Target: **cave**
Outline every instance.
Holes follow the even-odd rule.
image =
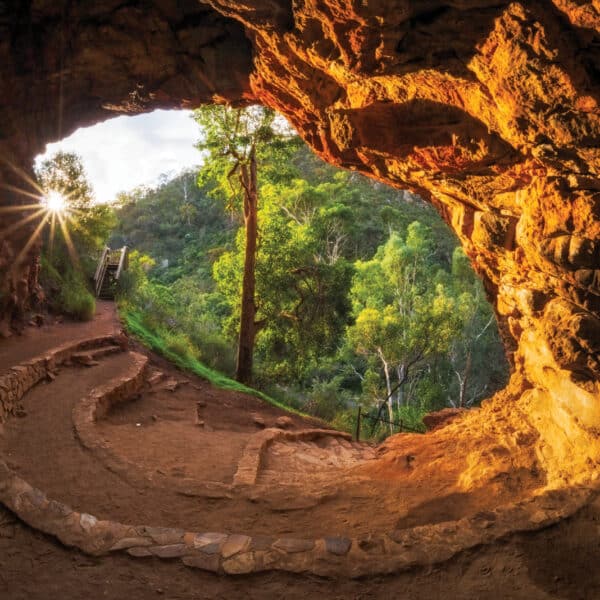
[[[48,144],[76,130],[119,114],[135,114],[161,108],[189,108],[208,103],[265,104],[285,115],[312,149],[325,160],[419,195],[433,204],[458,236],[493,305],[512,370],[508,386],[461,419],[427,435],[428,443],[446,448],[446,463],[459,459],[458,490],[467,493],[491,482],[500,489],[515,472],[524,480],[542,480],[535,494],[502,517],[478,515],[484,534],[456,534],[455,546],[478,544],[502,518],[523,529],[539,527],[574,513],[597,487],[600,439],[600,5],[573,0],[491,1],[484,0],[450,1],[251,0],[241,3],[225,0],[105,0],[94,2],[0,1],[0,204],[17,208],[30,201],[33,158]],[[27,244],[33,223],[13,231],[4,214],[0,232],[0,329],[6,334],[39,298],[37,246]],[[399,437],[390,440],[372,473],[379,478],[393,478],[396,464],[414,450]]]

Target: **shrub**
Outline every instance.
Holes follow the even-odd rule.
[[[43,286],[47,293],[49,307],[56,312],[69,315],[74,318],[85,321],[90,320],[94,317],[96,305],[95,298],[89,290],[85,282],[82,274],[69,264],[60,272],[42,255],[42,267],[40,279]]]
[[[63,312],[77,319],[84,321],[91,320],[95,314],[96,304],[94,296],[92,295],[81,280],[76,277],[73,277],[63,283],[59,298],[59,309]]]
[[[172,353],[182,358],[192,358],[196,357],[196,353],[191,342],[187,336],[181,332],[167,331],[163,331],[162,336],[164,341],[164,345],[167,351]]]
[[[190,338],[200,355],[200,360],[212,368],[229,375],[234,375],[236,363],[235,349],[233,344],[218,333],[200,325],[190,333]]]
[[[310,414],[328,421],[332,421],[338,412],[346,408],[348,397],[348,393],[344,391],[340,390],[340,378],[336,377],[329,381],[315,381],[309,394],[304,409]]]

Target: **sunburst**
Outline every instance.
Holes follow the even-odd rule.
[[[42,199],[41,203],[45,205],[48,212],[54,215],[67,213],[68,209],[68,202],[66,197],[60,192],[56,190],[49,190]]]
[[[62,234],[71,260],[75,266],[79,267],[79,259],[69,231],[69,224],[73,222],[73,217],[81,211],[72,206],[69,195],[57,190],[43,190],[37,182],[27,174],[10,163],[10,168],[22,179],[27,187],[20,188],[13,185],[0,183],[1,187],[11,192],[18,197],[27,198],[29,202],[17,205],[0,207],[0,240],[14,235],[18,230],[27,226],[34,229],[20,249],[17,257],[11,268],[16,268],[26,257],[30,250],[43,233],[45,226],[49,226],[49,251],[52,252],[57,228],[57,223]],[[1,223],[3,214],[12,214],[13,218],[8,226],[2,227]]]

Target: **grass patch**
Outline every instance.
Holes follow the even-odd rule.
[[[88,321],[94,318],[96,307],[96,301],[87,284],[84,275],[69,264],[58,270],[46,257],[42,256],[41,261],[41,267],[40,280],[43,286],[48,292],[47,301],[50,309],[58,313],[65,314],[82,321]]]
[[[152,331],[143,324],[143,314],[128,307],[122,308],[120,312],[128,332],[144,345],[166,358],[184,370],[199,376],[219,388],[248,394],[257,397],[278,408],[305,417],[309,416],[278,401],[264,393],[244,385],[208,367],[192,355],[178,339],[176,344],[170,338],[169,334],[163,334],[160,330]]]

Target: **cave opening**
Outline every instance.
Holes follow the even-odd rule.
[[[322,481],[309,502],[327,501],[340,521],[374,487],[393,489],[388,502],[397,504],[407,477],[425,486],[432,473],[448,476],[443,488],[450,506],[461,506],[459,514],[434,505],[428,533],[451,539],[459,549],[516,529],[529,529],[552,523],[579,508],[596,489],[598,463],[600,303],[599,87],[594,57],[600,36],[597,8],[568,1],[488,4],[475,2],[449,11],[432,9],[422,20],[410,1],[391,13],[378,3],[333,10],[324,5],[294,4],[280,24],[271,14],[269,2],[251,2],[239,8],[227,1],[214,0],[209,4],[156,2],[91,8],[77,2],[61,15],[41,5],[14,12],[0,6],[0,31],[10,34],[1,46],[4,79],[14,91],[0,100],[0,176],[3,205],[18,206],[27,201],[14,191],[22,177],[8,163],[31,175],[31,161],[46,141],[107,116],[107,111],[140,112],[156,107],[197,106],[215,101],[244,105],[257,100],[286,114],[304,139],[327,161],[417,193],[433,204],[454,230],[493,304],[513,372],[507,386],[466,416],[417,440],[406,436],[392,437],[366,467],[356,468],[357,486],[353,502],[333,509],[339,497]],[[24,314],[38,290],[36,253],[32,251],[17,270],[10,269],[25,243],[3,231],[0,254],[2,331]],[[360,545],[358,538],[324,547],[325,556],[346,556],[351,548],[360,548],[363,573],[376,571],[386,539],[400,545],[406,529],[423,523],[396,521],[381,542]],[[243,552],[233,568],[265,568]],[[456,36],[459,16],[479,25]],[[3,392],[3,412],[14,413],[21,409]],[[492,502],[484,511],[468,503],[479,498]],[[434,524],[438,516],[447,522],[462,519],[461,526]],[[285,465],[285,449],[268,463]],[[392,569],[408,560],[393,552]],[[219,554],[216,570],[230,559]],[[301,552],[321,552],[318,543]]]

